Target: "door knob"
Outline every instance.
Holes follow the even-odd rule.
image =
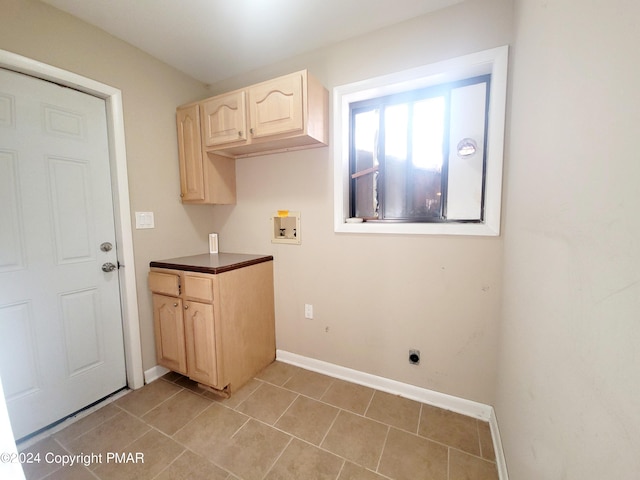
[[[105,272],[111,272],[117,269],[117,266],[110,262],[107,262],[102,265],[102,271]]]
[[[105,242],[100,245],[100,250],[104,252],[108,252],[112,250],[113,246],[110,242]]]

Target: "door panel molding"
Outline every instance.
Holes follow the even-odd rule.
[[[0,233],[0,241],[4,248],[0,253],[0,272],[17,271],[25,268],[24,233],[21,217],[21,205],[18,176],[18,159],[16,151],[0,150],[0,215],[6,223]]]
[[[72,88],[104,100],[106,105],[108,129],[110,165],[112,177],[112,186],[114,197],[114,210],[116,221],[116,230],[118,262],[124,267],[118,270],[121,288],[121,300],[127,382],[130,388],[137,389],[144,385],[136,284],[133,243],[130,219],[130,208],[122,99],[122,92],[118,89],[71,72],[0,49],[0,68],[25,74]]]
[[[33,317],[31,299],[7,305],[0,305],[0,348],[15,360],[16,364],[20,364],[23,368],[10,371],[8,376],[2,380],[7,401],[15,400],[40,390],[41,376],[38,370],[35,349],[35,337],[33,329]]]

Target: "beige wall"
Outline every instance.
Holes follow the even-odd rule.
[[[175,106],[206,95],[204,86],[163,63],[85,23],[37,1],[27,0],[0,0],[0,48],[77,73],[122,90],[131,205],[132,211],[155,211],[156,228],[152,230],[133,230],[135,251],[144,369],[156,365],[150,297],[145,286],[149,260],[198,253],[206,249],[208,232],[212,229],[211,209],[196,207],[183,207],[179,200],[179,193],[175,120]]]
[[[517,0],[516,4],[511,113],[504,239],[504,306],[496,408],[511,478],[521,480],[560,479],[602,480],[638,478],[640,469],[640,225],[638,221],[640,165],[637,147],[640,129],[640,70],[638,59],[640,4],[636,1],[592,1],[586,2]]]
[[[155,211],[157,229],[134,231],[144,369],[155,365],[150,300],[145,284],[149,260],[202,252],[206,250],[206,233],[218,230],[223,251],[271,253],[276,257],[276,295],[278,348],[416,385],[491,404],[495,387],[496,358],[501,284],[501,238],[337,235],[332,226],[333,195],[331,150],[327,148],[237,161],[238,183],[238,206],[183,206],[179,203],[174,120],[174,109],[179,104],[206,96],[203,86],[132,47],[80,21],[36,1],[2,0],[3,15],[0,24],[0,47],[81,74],[123,90],[132,210]],[[424,64],[509,43],[511,32],[510,0],[477,0],[275,65],[214,86],[215,93],[302,68],[308,68],[329,87]],[[269,218],[274,210],[284,208],[302,211],[302,246],[272,245],[269,240]],[[422,366],[409,366],[407,358],[410,347],[422,350]],[[303,319],[303,303],[314,304],[315,320]]]
[[[502,238],[337,234],[333,232],[333,168],[331,148],[312,150],[237,160],[238,204],[232,207],[214,207],[214,220],[222,250],[273,254],[275,258],[277,345],[280,349],[442,392],[490,404],[494,398],[501,283]],[[218,93],[306,67],[331,91],[334,86],[511,43],[511,8],[508,0],[485,0],[465,3],[446,10],[275,65],[212,86],[212,92]],[[270,217],[278,208],[301,211],[302,246],[270,244]],[[408,349],[417,347],[423,355],[420,367],[408,365]],[[314,304],[314,320],[304,319],[304,303]]]

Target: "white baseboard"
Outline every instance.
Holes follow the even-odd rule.
[[[502,446],[502,442],[498,425],[497,418],[494,408],[491,408],[492,412],[489,422],[491,431],[493,444],[496,458],[496,464],[500,480],[508,480],[508,474],[505,455]]]
[[[144,372],[144,383],[147,384],[161,377],[171,370],[159,365],[157,365],[145,371]]]
[[[277,349],[276,357],[278,360],[333,377],[349,381],[354,383],[390,393],[476,418],[487,421],[491,418],[493,408],[487,405],[434,391],[378,376],[344,367]]]
[[[509,480],[496,417],[492,406],[412,385],[363,372],[281,350],[276,350],[276,360],[319,373],[400,396],[489,422],[491,430],[496,458],[496,462],[500,480]]]

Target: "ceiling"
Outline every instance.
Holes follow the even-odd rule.
[[[207,84],[211,84],[278,61],[320,48],[458,3],[464,0],[41,0],[96,26]]]

